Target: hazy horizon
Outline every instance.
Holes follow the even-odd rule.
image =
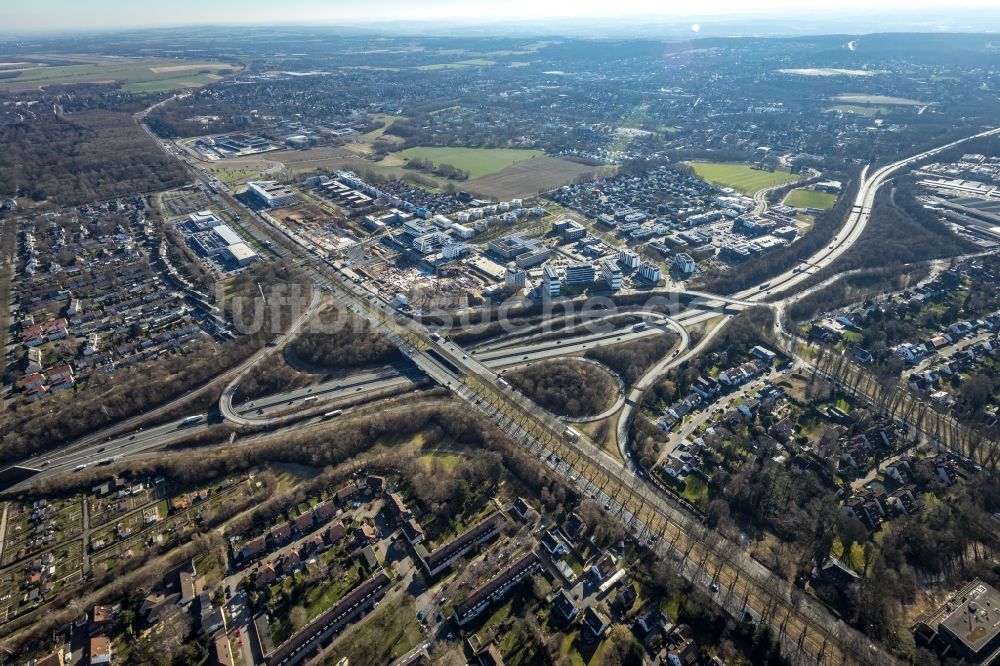
[[[936,0],[887,0],[874,6],[869,0],[844,0],[835,6],[822,2],[804,2],[793,0],[758,0],[750,4],[736,0],[703,0],[694,12],[688,7],[664,11],[662,2],[647,0],[621,0],[610,13],[606,3],[593,0],[550,0],[544,3],[519,0],[485,8],[454,0],[434,0],[417,4],[403,0],[385,0],[376,7],[360,7],[354,3],[325,3],[318,0],[292,0],[275,11],[275,4],[267,0],[220,0],[209,5],[193,0],[178,0],[171,5],[167,16],[122,0],[82,3],[70,0],[45,0],[35,3],[21,3],[8,11],[5,23],[9,33],[76,32],[202,26],[302,26],[327,27],[361,25],[388,27],[397,22],[401,28],[472,25],[543,22],[535,28],[556,34],[570,27],[552,21],[579,23],[609,21],[622,24],[648,22],[660,24],[687,23],[698,28],[704,24],[729,24],[740,19],[755,20],[778,19],[782,24],[799,21],[808,26],[827,19],[869,21],[879,16],[890,20],[885,29],[897,24],[903,26],[923,25],[932,30],[963,30],[961,17],[955,17],[956,25],[947,22],[951,15],[995,9],[992,0],[959,0],[946,4]],[[992,30],[976,22],[968,25],[968,29]]]

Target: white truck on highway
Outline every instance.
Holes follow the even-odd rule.
[[[203,415],[194,415],[184,418],[181,422],[180,427],[189,426],[199,422],[204,418]]]

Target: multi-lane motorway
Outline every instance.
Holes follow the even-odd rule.
[[[562,460],[564,477],[606,501],[605,505],[641,538],[653,539],[666,554],[679,560],[681,572],[694,581],[710,580],[727,595],[719,604],[735,613],[735,608],[772,624],[787,649],[818,663],[890,663],[894,661],[824,610],[723,538],[701,528],[696,517],[646,483],[641,474],[575,433],[570,437],[561,422],[542,412],[502,381],[498,368],[569,354],[597,346],[655,334],[657,330],[590,333],[567,339],[473,352],[434,335],[421,324],[398,313],[343,276],[334,265],[303,247],[300,239],[291,238],[283,228],[269,231],[288,237],[293,250],[321,284],[394,343],[422,374],[451,390],[542,460]],[[762,285],[731,296],[700,295],[723,306],[728,302],[764,302],[770,294],[785,293],[837,259],[859,239],[867,223],[879,188],[891,177],[912,164],[963,142],[957,141],[878,169],[870,177],[866,167],[848,220],[830,245],[808,260],[808,270],[787,272]],[[43,473],[64,472],[101,456],[126,455],[152,448],[165,437],[181,429],[207,426],[171,423],[110,442],[99,449],[96,444],[48,463]],[[223,407],[223,414],[236,421],[288,408],[288,402],[336,392],[357,392],[359,385],[324,387],[319,386],[298,390],[292,398],[264,398],[260,404]],[[693,349],[663,360],[640,380],[638,392],[625,404],[637,402],[642,390],[667,369],[685,361],[711,338],[710,333]],[[658,324],[678,331],[687,347],[683,323],[714,317],[719,313],[680,314]],[[362,379],[364,385],[400,381],[398,376],[375,376]],[[996,129],[973,135],[969,139],[997,133]],[[264,217],[251,218],[267,223]]]

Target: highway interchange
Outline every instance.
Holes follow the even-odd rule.
[[[719,603],[739,620],[765,620],[775,628],[787,651],[815,663],[894,663],[893,659],[777,577],[730,542],[704,529],[692,512],[648,483],[642,470],[635,467],[628,452],[627,431],[643,392],[668,370],[698,354],[738,310],[752,303],[765,304],[771,295],[790,294],[792,289],[833,263],[860,238],[868,222],[878,190],[896,174],[919,161],[973,138],[998,133],[995,128],[879,168],[871,176],[865,167],[849,218],[830,244],[807,261],[761,285],[730,296],[693,294],[705,309],[685,309],[668,317],[653,313],[642,331],[629,326],[596,332],[571,328],[562,336],[533,341],[531,334],[499,344],[466,349],[398,312],[343,275],[342,270],[264,215],[246,213],[295,255],[322,291],[327,291],[376,328],[400,349],[415,370],[372,370],[236,405],[231,403],[240,379],[292,337],[310,313],[295,321],[281,345],[262,350],[235,372],[218,405],[223,420],[181,419],[97,441],[92,437],[20,464],[40,472],[11,490],[21,490],[35,480],[108,460],[144,454],[178,438],[201,432],[224,420],[240,426],[266,423],[297,405],[327,403],[347,397],[407,388],[426,378],[451,391],[498,426],[558,474],[601,503],[634,534],[673,559],[687,579],[710,585]],[[617,430],[621,458],[613,457],[576,432],[570,437],[564,423],[541,411],[502,380],[502,369],[659,334],[672,329],[680,340],[673,350],[635,383],[618,415]],[[690,346],[686,326],[709,321],[713,324],[695,347]],[[215,191],[225,186],[196,169],[197,178]],[[154,138],[164,149],[182,159],[165,141]],[[221,193],[234,205],[238,205],[225,187]]]

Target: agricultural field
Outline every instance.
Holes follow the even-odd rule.
[[[904,98],[893,96],[858,94],[842,94],[832,98],[836,101],[851,104],[878,104],[889,105],[912,106],[919,106],[925,103],[917,100]]]
[[[425,71],[432,71],[448,69],[461,69],[473,67],[483,67],[495,65],[496,61],[480,58],[472,59],[448,63],[438,63],[419,66],[414,69]]]
[[[0,56],[0,90],[19,91],[34,89],[40,86],[91,83],[118,83],[122,89],[132,92],[159,92],[204,86],[238,70],[237,66],[215,61],[187,61],[159,58],[133,58],[98,56],[72,56],[68,57],[39,55],[19,58]]]
[[[795,189],[788,194],[784,201],[785,204],[801,208],[812,208],[826,210],[830,210],[835,204],[838,197],[834,194],[825,192],[803,189]]]
[[[461,187],[479,195],[503,200],[516,197],[527,197],[571,183],[581,176],[592,174],[596,177],[606,177],[614,174],[616,167],[599,167],[586,165],[556,157],[542,156],[515,163],[495,173],[468,181]]]
[[[522,161],[544,156],[543,151],[537,150],[471,148],[457,147],[429,147],[418,146],[396,153],[405,160],[412,159],[428,160],[436,165],[447,164],[464,171],[468,171],[472,180],[493,174]]]
[[[728,187],[744,194],[751,195],[762,189],[791,183],[797,181],[799,176],[783,171],[768,171],[755,169],[746,164],[730,163],[688,162],[699,177],[720,187]]]

